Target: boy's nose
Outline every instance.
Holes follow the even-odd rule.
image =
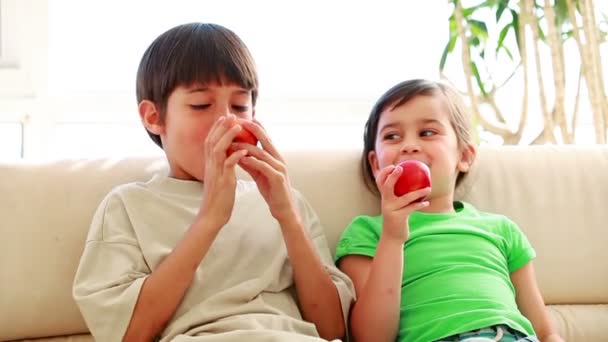
[[[227,107],[222,107],[218,109],[218,117],[225,116],[227,116],[231,114],[231,111],[229,106],[225,106]]]

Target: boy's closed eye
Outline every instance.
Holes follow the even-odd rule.
[[[208,104],[192,104],[188,106],[194,110],[203,110],[208,108],[212,105]]]
[[[232,105],[233,109],[237,112],[247,112],[249,108],[249,106],[245,105]]]
[[[203,110],[207,109],[212,105],[210,104],[192,104],[188,106],[194,110]],[[246,112],[249,108],[248,106],[244,105],[233,105],[232,108],[237,112]]]

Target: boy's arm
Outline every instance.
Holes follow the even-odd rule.
[[[401,289],[403,262],[403,243],[381,236],[374,258],[358,255],[351,255],[343,257],[340,261],[339,266],[353,281],[357,295],[357,300],[351,310],[350,325],[351,336],[358,342],[373,341],[394,341],[398,331],[400,312]]]
[[[532,262],[528,263],[511,273],[510,278],[516,289],[516,298],[517,304],[522,314],[528,318],[532,323],[538,338],[543,342],[562,342],[564,341],[558,334],[549,314],[546,309],[541,293],[538,287]]]
[[[200,210],[194,222],[175,248],[148,277],[144,282],[123,340],[128,341],[151,341],[163,330],[174,314],[192,282],[196,270],[212,244],[219,231],[229,220],[234,204],[236,182],[235,169],[237,164],[246,154],[246,150],[237,150],[228,156],[226,152],[241,127],[237,125],[235,115],[220,117],[212,126],[205,141],[205,149],[204,192]]]
[[[293,269],[295,286],[304,319],[315,324],[321,337],[328,340],[344,338],[345,334],[345,326],[339,293],[328,271],[322,261],[298,216],[294,215],[292,219],[280,222],[283,236],[285,241],[289,259]]]
[[[147,277],[143,284],[123,341],[152,341],[164,328],[174,314],[181,301],[191,284],[197,268],[212,244],[219,229],[203,220],[197,220],[190,228],[172,252],[163,260],[155,271]]]
[[[260,192],[269,207],[271,214],[280,224],[289,259],[293,269],[295,286],[304,319],[315,324],[320,336],[325,339],[330,339],[342,338],[345,334],[345,326],[339,292],[328,271],[323,263],[312,242],[297,211],[287,173],[287,168],[283,159],[258,121],[252,122],[242,122],[243,127],[255,135],[261,144],[262,149],[252,145],[240,143],[233,144],[233,149],[247,149],[248,155],[240,160],[239,164],[255,181]]]

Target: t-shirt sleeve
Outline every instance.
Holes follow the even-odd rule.
[[[508,242],[507,260],[509,272],[513,272],[525,265],[537,256],[531,244],[521,229],[513,221],[507,220],[505,225],[507,230],[506,235],[509,237]]]
[[[101,204],[94,216],[73,285],[73,296],[90,330],[96,341],[121,341],[128,326],[143,283],[150,271],[145,261],[123,203],[119,196],[111,193]]]
[[[336,251],[335,260],[337,264],[341,258],[348,255],[359,255],[371,257],[375,256],[376,250],[379,240],[381,232],[381,222],[375,222],[379,219],[366,216],[358,216],[351,222],[343,232],[339,241]]]
[[[300,213],[314,245],[323,263],[336,287],[339,294],[345,324],[348,324],[349,311],[352,303],[355,299],[355,293],[354,286],[350,278],[338,269],[334,264],[324,231],[319,219],[316,213],[310,205],[299,192],[295,191],[299,204]]]

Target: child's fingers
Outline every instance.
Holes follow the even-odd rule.
[[[378,188],[382,192],[383,187],[384,189],[384,183],[385,185],[388,176],[394,171],[396,167],[394,165],[390,165],[380,170],[380,173],[377,175],[376,180],[376,184]]]
[[[386,188],[389,189],[394,192],[394,188],[397,181],[403,172],[403,168],[400,166],[394,166],[394,167],[393,171],[389,174],[388,175],[386,180],[385,183]]]
[[[429,195],[431,191],[431,187],[428,187],[407,193],[399,197],[398,202],[399,207],[404,207],[409,205],[418,200],[424,199],[425,197]]]
[[[425,208],[429,206],[431,202],[427,201],[421,201],[419,202],[414,202],[407,205],[406,208],[411,212],[417,211]]]

